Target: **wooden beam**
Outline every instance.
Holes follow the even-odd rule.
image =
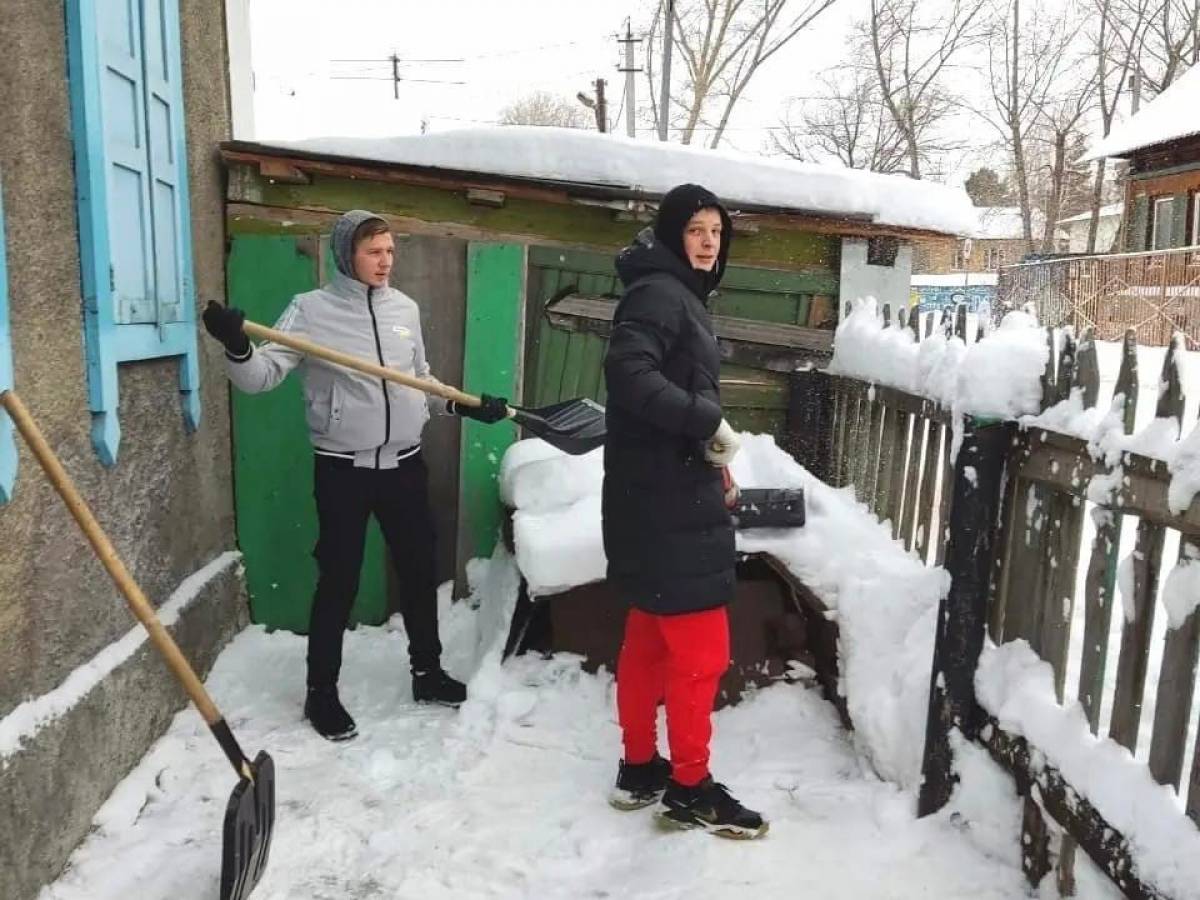
[[[953,730],[974,739],[979,723],[974,681],[987,627],[989,587],[995,543],[995,523],[1000,509],[1005,458],[1011,443],[1013,423],[981,425],[969,417],[950,483],[954,494],[945,566],[950,576],[950,588],[939,604],[930,686],[921,781],[918,799],[918,815],[927,816],[941,809],[950,799],[956,780],[950,734]]]
[[[468,188],[466,192],[466,197],[469,203],[475,205],[493,208],[502,208],[505,204],[506,197],[505,192],[497,190],[489,190],[477,188]]]
[[[769,352],[781,349],[832,356],[833,331],[824,329],[815,329],[804,326],[765,322],[724,316],[712,316],[714,330],[724,348],[732,344],[757,345]],[[614,299],[588,297],[571,294],[547,307],[545,314],[555,326],[574,331],[582,331],[607,336],[611,331],[611,324],[617,305]],[[731,362],[732,351],[723,356]]]
[[[261,176],[272,181],[293,184],[311,184],[311,178],[298,167],[285,160],[269,159],[264,159],[259,162],[259,172]]]
[[[1004,731],[995,718],[989,717],[979,733],[979,739],[993,758],[1015,778],[1020,792],[1027,796],[1036,784],[1045,809],[1076,841],[1130,900],[1170,900],[1150,883],[1142,880],[1137,873],[1137,865],[1127,839],[1104,818],[1089,801],[1068,783],[1060,771],[1045,761],[1045,756],[1022,737]]]
[[[1138,454],[1125,454],[1123,458],[1123,480],[1116,487],[1104,507],[1175,529],[1193,537],[1200,536],[1200,497],[1194,499],[1188,509],[1178,515],[1171,511],[1168,502],[1170,473],[1165,462]],[[1107,475],[1105,467],[1091,458],[1085,440],[1038,428],[1030,428],[1023,437],[1029,457],[1021,469],[1022,477],[1070,494],[1087,499],[1089,482],[1093,477]]]
[[[778,559],[767,553],[751,555],[765,562],[789,589],[798,609],[805,618],[808,636],[808,647],[814,658],[818,681],[821,685],[823,694],[836,708],[845,727],[852,729],[853,725],[845,699],[840,690],[838,646],[839,640],[839,630],[836,620],[830,617],[830,610],[822,600]]]

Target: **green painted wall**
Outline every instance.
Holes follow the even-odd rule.
[[[475,394],[485,393],[515,399],[520,389],[521,344],[520,337],[523,328],[525,251],[523,244],[471,243],[468,248],[464,370],[464,391]],[[460,541],[460,560],[491,555],[499,536],[503,513],[498,490],[499,467],[505,451],[516,440],[516,428],[510,421],[488,425],[464,419],[460,463]]]
[[[603,364],[608,338],[597,334],[570,331],[553,326],[539,313],[549,301],[568,286],[582,294],[597,296],[618,296],[622,288],[613,268],[612,254],[534,246],[529,252],[530,280],[530,343],[527,358],[531,371],[529,404],[539,406],[581,396],[605,403]],[[829,291],[836,295],[836,279],[832,276],[731,267],[723,283],[717,309],[723,314],[772,321],[795,322],[798,299]],[[741,430],[778,434],[785,423],[789,382],[787,376],[744,366],[722,365],[722,402],[732,426]]]
[[[306,427],[300,378],[294,374],[272,392],[252,396],[233,390],[232,401],[235,495],[238,539],[244,557],[253,621],[306,633],[317,570],[312,554],[317,535],[313,482],[313,457]],[[271,236],[237,235],[232,238],[227,267],[229,303],[244,310],[250,320],[273,325],[294,294],[313,289],[317,284],[317,240]],[[385,552],[377,525],[371,524],[359,593],[352,616],[353,622],[378,623],[386,617]]]

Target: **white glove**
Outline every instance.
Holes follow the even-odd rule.
[[[740,440],[727,421],[722,419],[716,431],[708,440],[705,447],[705,458],[711,465],[720,467],[729,465],[738,452],[740,445]]]

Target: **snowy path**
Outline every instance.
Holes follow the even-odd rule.
[[[297,636],[248,628],[222,654],[208,682],[248,752],[269,748],[278,765],[278,824],[269,871],[254,895],[257,900],[314,900],[318,898],[633,897],[646,898],[819,897],[823,900],[951,900],[1025,897],[1012,833],[1010,852],[997,859],[981,849],[990,843],[947,817],[914,820],[912,797],[867,771],[830,707],[814,690],[779,684],[716,716],[715,773],[773,821],[766,839],[748,843],[657,830],[649,811],[618,813],[604,803],[619,750],[611,677],[584,675],[573,658],[521,659],[497,666],[493,626],[479,620],[503,618],[504,602],[479,614],[458,603],[443,619],[449,669],[473,676],[471,701],[459,712],[411,706],[402,632],[386,628],[360,629],[347,637],[344,697],[359,721],[360,738],[342,746],[322,741],[299,719],[305,643]],[[41,900],[157,900],[217,897],[221,810],[235,779],[193,710],[183,713],[98,814],[94,836],[75,854],[64,877],[43,892]]]

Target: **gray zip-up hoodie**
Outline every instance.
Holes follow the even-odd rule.
[[[307,422],[312,443],[316,452],[352,457],[356,467],[394,468],[399,458],[418,447],[429,412],[446,413],[445,400],[303,355],[291,349],[269,342],[254,347],[242,358],[227,357],[228,376],[238,389],[252,394],[274,389],[292,370],[298,368],[304,382]],[[296,295],[276,323],[274,328],[417,377],[432,379],[423,344],[418,306],[412,299],[392,287],[372,288],[353,277],[353,234],[358,225],[376,215],[356,209],[337,219],[330,239],[338,271],[331,282],[314,291]]]

